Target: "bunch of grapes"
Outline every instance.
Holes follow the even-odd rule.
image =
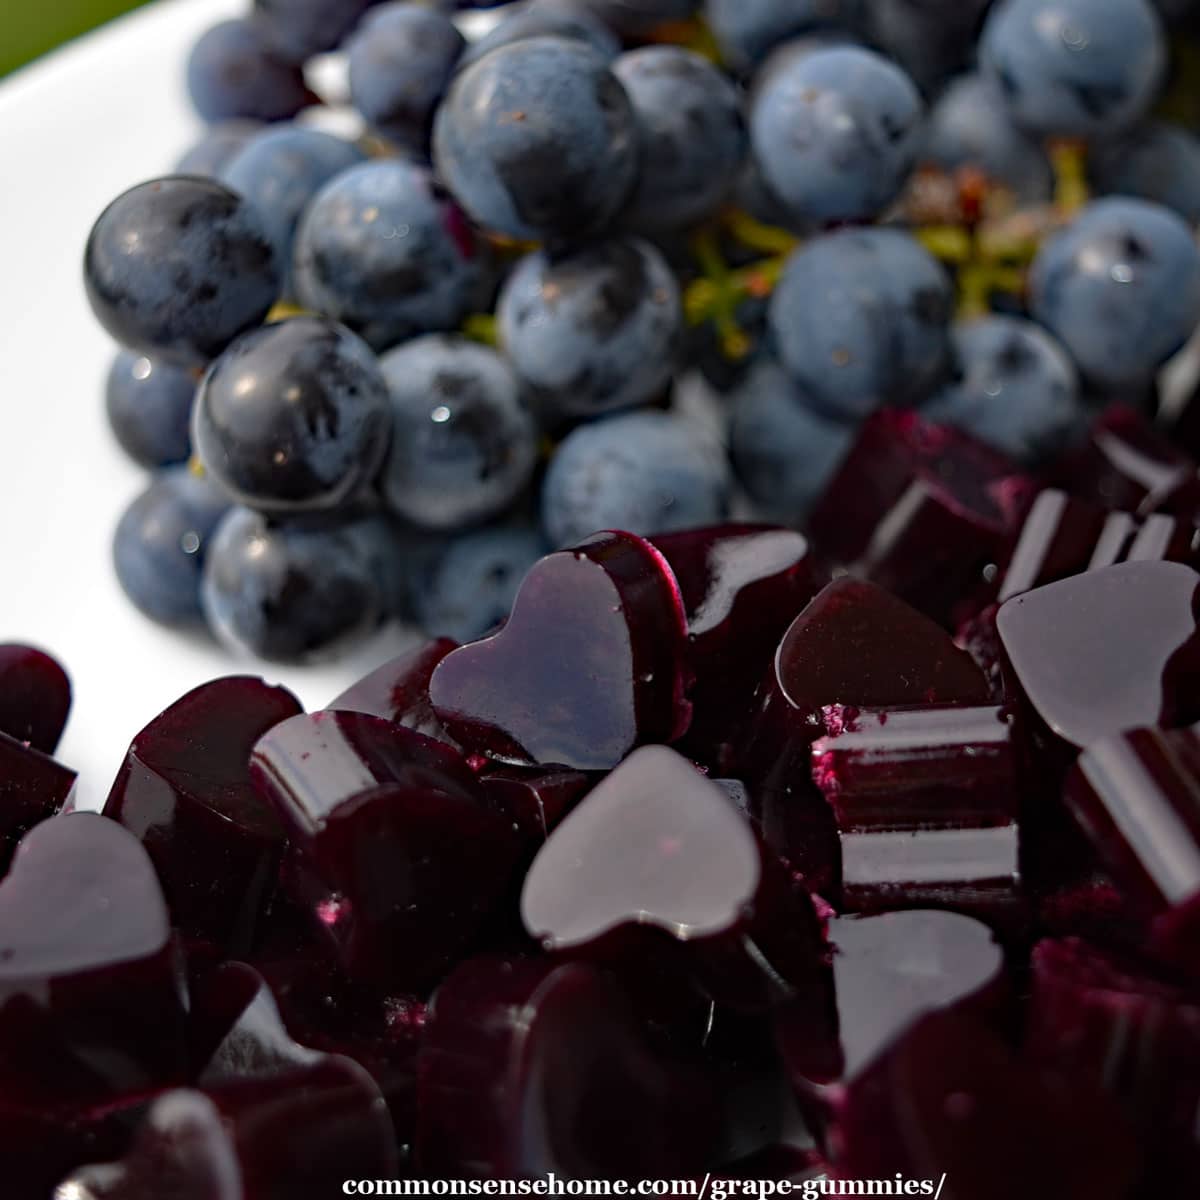
[[[1163,114],[1189,115],[1188,71],[1170,69],[1170,21],[1186,68],[1190,3],[1105,0],[531,0],[484,16],[444,1],[257,0],[252,13],[206,32],[187,65],[190,96],[209,129],[171,174],[124,192],[98,218],[86,250],[85,279],[96,316],[121,345],[108,381],[107,406],[117,440],[156,476],[119,521],[114,544],[117,573],[132,601],[157,621],[206,624],[229,645],[278,661],[325,655],[394,617],[463,641],[504,618],[525,570],[544,553],[604,528],[659,534],[746,516],[801,527],[872,413],[894,405],[958,428],[1033,472],[1066,449],[1113,400],[1153,407],[1156,375],[1200,324],[1200,141]],[[346,95],[319,94],[320,59],[336,50],[346,69]]]

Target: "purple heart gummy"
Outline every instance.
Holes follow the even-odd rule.
[[[941,1200],[1009,1200],[1014,1194],[1038,1200],[1121,1200],[1129,1194],[1137,1159],[1133,1134],[1118,1108],[1108,1098],[1082,1081],[1041,1072],[1016,1058],[983,1024],[956,1013],[940,1012],[922,1018],[849,1086],[829,1138],[835,1174],[841,1178],[925,1180],[935,1189],[942,1180]]]
[[[232,954],[248,948],[273,884],[285,838],[278,820],[254,790],[249,777],[249,755],[256,741],[271,727],[301,710],[292,693],[250,677],[227,677],[202,685],[172,704],[133,739],[103,811],[141,839],[159,874],[175,925],[193,937],[211,939]]]
[[[747,714],[755,690],[783,632],[826,580],[814,565],[807,540],[797,532],[772,526],[733,524],[657,536],[651,539],[668,562],[678,581],[687,616],[689,659],[695,681],[689,694],[693,707],[693,719],[681,749],[714,766],[727,754],[726,744],[735,727]]]
[[[716,1133],[718,1107],[701,1074],[658,1059],[649,1049],[622,996],[608,977],[586,964],[482,958],[462,964],[435,992],[420,1062],[419,1166],[427,1177],[544,1177],[550,1170],[562,1179],[680,1178],[702,1170]]]
[[[56,817],[35,827],[20,844],[8,875],[0,883],[0,1090],[9,1101],[30,1105],[79,1104],[179,1080],[183,1071],[183,1026],[185,998],[165,902],[152,863],[139,842],[116,823],[93,813]]]
[[[931,616],[946,619],[964,592],[979,580],[982,568],[996,559],[1030,497],[1031,485],[1004,456],[951,427],[929,423],[913,412],[883,408],[863,422],[858,439],[811,516],[809,526],[817,548],[824,555],[893,592]]]
[[[1087,746],[1068,778],[1065,791],[1066,803],[1113,875],[1146,912],[1154,913],[1184,905],[1200,896],[1200,738],[1193,729],[1167,731],[1145,728],[1103,738]]]
[[[777,1040],[795,1085],[807,1101],[835,1111],[846,1086],[920,1018],[930,1012],[950,1009],[983,1013],[996,1008],[1007,995],[1003,952],[987,926],[962,914],[931,910],[911,910],[874,916],[832,918],[827,934],[833,947],[833,975],[837,1011],[838,1053],[831,1060],[824,1040],[814,1039],[807,1023],[784,1009],[776,1017]]]
[[[31,746],[0,733],[0,875],[6,870],[17,845],[27,832],[40,822],[64,810],[71,803],[77,774]]]
[[[154,1102],[129,1153],[118,1162],[80,1168],[61,1184],[57,1195],[86,1197],[95,1200],[219,1200],[288,1200],[292,1197],[340,1195],[344,1179],[361,1177],[388,1178],[395,1174],[396,1156],[382,1098],[364,1071],[346,1060],[328,1059],[314,1066],[267,1079],[243,1080],[201,1090],[174,1090]]]
[[[71,705],[71,685],[65,672],[57,661],[42,651],[20,644],[0,644],[0,732],[49,755],[54,753],[66,723]]]
[[[1197,499],[1197,465],[1161,433],[1155,430],[1146,417],[1136,410],[1123,405],[1111,405],[1096,418],[1085,441],[1056,466],[1056,482],[1076,496],[1102,506],[1142,516],[1159,511],[1193,514]]]
[[[813,778],[834,812],[840,841],[843,907],[859,911],[938,903],[999,916],[1018,901],[1017,767],[1009,722],[1001,708],[957,705],[885,710],[834,706],[824,709],[827,734],[812,745]]]
[[[352,976],[401,987],[419,986],[437,978],[491,912],[507,884],[521,844],[511,821],[486,808],[471,771],[455,749],[391,722],[358,713],[325,712],[295,717],[271,730],[253,750],[252,773],[256,784],[273,804],[295,843],[284,872],[284,883]]]
[[[1123,1099],[1132,1115],[1147,1126],[1170,1124],[1180,1113],[1200,1113],[1200,998],[1135,961],[1073,938],[1041,941],[1032,952],[1032,977],[1025,1042],[1025,1053],[1033,1060],[1094,1079]]]
[[[715,996],[737,1006],[756,1007],[774,989],[816,991],[823,971],[824,945],[810,898],[781,894],[749,824],[720,788],[669,747],[642,746],[597,785],[551,835],[528,871],[521,897],[522,918],[528,931],[548,950],[577,953],[645,925],[689,947],[695,970]]]
[[[429,696],[430,679],[436,666],[459,645],[449,638],[439,638],[396,657],[370,673],[342,693],[325,707],[330,710],[361,712],[387,719],[438,740],[450,741],[449,736],[434,711]]]
[[[1118,564],[1065,579],[1017,596],[1000,606],[996,625],[1010,663],[1030,706],[1046,726],[1069,746],[1082,748],[1101,738],[1144,725],[1180,725],[1200,715],[1200,640],[1197,636],[1196,617],[1200,575],[1179,563],[1148,561]]]
[[[674,740],[685,731],[691,710],[684,700],[686,623],[678,586],[662,555],[646,539],[620,532],[599,534],[574,548],[544,557],[526,574],[507,623],[497,633],[452,652],[435,668],[429,690],[437,715],[461,744],[492,758],[522,764],[559,764],[583,770],[611,770],[636,744]]]
[[[770,845],[803,871],[817,891],[837,886],[837,848],[831,813],[810,780],[811,745],[824,731],[823,709],[831,705],[885,708],[931,704],[987,705],[990,691],[982,671],[942,628],[893,595],[868,582],[842,577],[823,589],[789,627],[760,688],[754,716],[736,751],[738,774],[748,784],[756,816]]]

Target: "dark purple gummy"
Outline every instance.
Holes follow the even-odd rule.
[[[569,954],[608,952],[614,942],[644,926],[681,943],[696,976],[717,1001],[751,1010],[784,1002],[796,993],[819,1006],[825,979],[825,947],[816,911],[809,896],[777,882],[775,863],[763,853],[750,826],[721,789],[670,748],[642,747],[597,785],[552,834],[528,871],[521,898],[522,918],[529,933],[547,950]]]
[[[1056,483],[1074,495],[1109,509],[1122,510],[1140,517],[1155,512],[1168,512],[1191,516],[1197,513],[1199,494],[1196,463],[1153,426],[1143,414],[1125,405],[1112,405],[1096,418],[1085,441],[1059,464],[1053,473]]]
[[[286,1029],[274,997],[262,976],[246,963],[226,961],[205,974],[191,990],[188,1022],[191,1074],[203,1087],[243,1078],[270,1077],[314,1065],[326,1056],[296,1042]]]
[[[331,710],[361,712],[387,719],[438,740],[451,741],[434,711],[429,696],[430,679],[436,666],[459,645],[449,638],[439,638],[396,657],[370,673],[341,694],[325,707]]]
[[[857,440],[811,517],[809,527],[821,555],[846,566],[851,572],[885,587],[926,613],[945,623],[963,594],[979,583],[984,566],[996,561],[1030,498],[1031,485],[1006,458],[960,431],[927,422],[914,412],[884,409],[867,418]]]
[[[68,676],[57,661],[40,650],[20,644],[2,644],[0,648],[0,732],[49,755],[56,750],[71,707],[71,688]]]
[[[1001,577],[998,598],[1002,603],[1011,597],[1058,580],[1125,561],[1167,560],[1194,564],[1197,559],[1197,531],[1188,523],[1160,513],[1139,520],[1127,512],[1105,510],[1054,488],[1041,491],[1031,507]]]
[[[27,832],[40,822],[62,811],[71,799],[77,778],[76,773],[25,743],[0,733],[0,877],[5,871],[18,844]]]
[[[1105,737],[1087,746],[1068,778],[1065,793],[1067,805],[1114,877],[1143,910],[1155,914],[1200,898],[1200,738],[1193,729],[1168,730],[1144,728]]]
[[[689,662],[695,679],[689,695],[694,716],[681,750],[715,767],[727,757],[729,738],[748,713],[755,689],[787,627],[827,579],[814,565],[806,538],[793,531],[767,525],[726,525],[657,536],[651,539],[666,559],[678,581],[688,621]]]
[[[1047,728],[1070,746],[1082,748],[1101,738],[1143,725],[1177,725],[1200,718],[1200,643],[1196,629],[1198,574],[1182,564],[1149,561],[1119,564],[1065,579],[1017,596],[1000,606],[996,627],[1027,702]]]
[[[956,705],[882,709],[848,708],[838,705],[824,709],[826,733],[812,747],[812,777],[835,814],[841,849],[842,905],[853,912],[927,904],[948,905],[997,915],[1018,901],[1017,765],[1010,722],[1000,707]]]
[[[1024,1053],[1032,1060],[1093,1081],[1116,1095],[1147,1138],[1159,1144],[1191,1140],[1195,1135],[1195,1114],[1200,1111],[1200,998],[1139,962],[1076,939],[1044,940],[1034,947]]]
[[[1122,1200],[1128,1195],[1137,1165],[1137,1148],[1132,1131],[1116,1104],[1088,1082],[1042,1071],[1014,1057],[1002,1041],[979,1022],[956,1013],[934,1013],[922,1018],[848,1087],[836,1121],[828,1135],[835,1176],[853,1179],[886,1179],[945,1180],[944,1197],[968,1200],[1009,1200],[1014,1194],[1038,1200]]]
[[[986,925],[959,913],[917,909],[874,916],[835,918],[829,922],[838,1033],[833,1055],[825,1039],[814,1037],[810,1025],[791,1010],[782,1010],[775,1019],[777,1043],[806,1110],[826,1121],[837,1112],[846,1088],[920,1018],[930,1012],[951,1009],[985,1016],[999,1011],[1009,997],[1003,952]]]
[[[767,843],[805,873],[811,887],[819,891],[837,888],[837,845],[832,813],[811,781],[811,744],[824,733],[823,709],[832,705],[878,708],[947,704],[986,705],[990,700],[988,684],[981,670],[937,624],[883,589],[864,581],[841,577],[822,590],[788,628],[757,695],[754,716],[735,753],[737,774],[747,785]]]
[[[438,716],[461,745],[488,757],[519,764],[559,764],[583,770],[610,770],[637,744],[675,740],[685,732],[690,716],[685,690],[686,621],[678,586],[663,556],[646,539],[620,532],[599,534],[574,548],[544,557],[525,576],[508,621],[496,634],[452,652],[436,667],[430,685],[430,695]]]
[[[487,808],[471,772],[456,749],[405,728],[365,714],[325,712],[291,719],[270,732],[254,749],[252,771],[255,783],[274,806],[295,843],[284,870],[284,884],[353,977],[399,987],[422,986],[441,975],[490,914],[506,888],[521,843],[512,821]]]
[[[565,768],[527,768],[499,765],[486,770],[479,777],[486,803],[517,825],[524,838],[535,844],[542,843],[584,796],[593,784],[595,778],[583,772]]]
[[[482,958],[462,964],[435,993],[420,1059],[420,1121],[417,1161],[424,1175],[436,1178],[539,1178],[550,1172],[569,1179],[682,1178],[703,1171],[718,1128],[717,1102],[703,1076],[678,1063],[661,1060],[651,1051],[620,993],[608,977],[586,964]]]
[[[91,812],[56,817],[35,827],[20,844],[8,875],[0,883],[0,1096],[15,1105],[72,1108],[181,1080],[184,1072],[184,985],[164,899],[152,864],[140,843],[117,824]]]
[[[152,1105],[129,1153],[116,1163],[81,1168],[69,1178],[83,1196],[101,1200],[163,1200],[164,1195],[189,1200],[281,1200],[285,1197],[338,1195],[346,1179],[393,1177],[397,1160],[383,1100],[367,1073],[348,1060],[327,1059],[319,1064],[283,1075],[230,1082],[201,1090],[181,1089],[164,1094]]]
[[[134,737],[103,810],[106,815],[124,826],[142,841],[161,879],[174,924],[191,937],[210,939],[235,955],[248,947],[273,886],[284,842],[283,829],[267,804],[258,796],[249,779],[250,751],[269,728],[300,711],[300,704],[289,691],[250,677],[227,677],[199,686],[169,707]]]

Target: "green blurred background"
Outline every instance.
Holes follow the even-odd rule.
[[[145,0],[7,0],[0,16],[0,76],[5,74],[83,32],[136,7]]]

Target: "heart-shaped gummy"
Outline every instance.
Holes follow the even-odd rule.
[[[693,949],[694,967],[707,985],[732,1004],[745,985],[741,978],[763,971],[804,987],[818,975],[824,949],[811,901],[779,890],[750,826],[721,787],[704,777],[692,764],[668,747],[649,746],[638,749],[590,792],[549,837],[528,871],[521,897],[522,917],[527,930],[548,950],[574,952],[587,948],[598,949],[621,933],[648,926]]]
[[[807,1022],[784,1009],[776,1019],[777,1040],[794,1082],[805,1099],[836,1107],[843,1088],[926,1013],[956,1007],[982,1012],[1000,1003],[1006,992],[1003,952],[988,927],[965,915],[937,910],[909,910],[873,916],[835,918],[829,921],[827,935],[833,947],[833,971],[839,1050],[836,1061],[830,1061],[823,1041],[814,1038]],[[842,1086],[830,1089],[819,1086],[836,1082]]]
[[[294,842],[284,872],[284,884],[351,975],[401,987],[420,986],[437,977],[487,917],[506,886],[521,844],[512,821],[487,807],[471,771],[456,749],[388,721],[360,713],[324,712],[294,717],[271,730],[253,749],[251,771],[256,785],[277,811]]]
[[[77,774],[31,746],[0,732],[0,876],[6,869],[13,853],[23,836],[37,824],[63,810],[71,802]]]
[[[814,564],[807,540],[795,531],[771,526],[732,524],[656,536],[651,540],[667,560],[678,581],[688,620],[689,661],[695,679],[689,695],[694,715],[683,746],[687,754],[716,766],[727,753],[726,741],[747,714],[755,690],[785,629],[826,580]]]
[[[459,645],[449,638],[439,638],[398,656],[373,671],[354,684],[325,707],[330,710],[360,712],[384,718],[436,739],[449,741],[449,736],[434,712],[429,696],[430,679],[436,666]]]
[[[244,1080],[196,1090],[178,1090],[166,1093],[152,1105],[130,1152],[118,1162],[81,1168],[60,1185],[59,1195],[87,1197],[91,1200],[198,1200],[281,1200],[342,1194],[342,1181],[360,1176],[385,1179],[395,1175],[396,1155],[383,1101],[364,1070],[345,1060],[327,1059],[313,1066],[273,1077]]]
[[[1070,746],[1082,748],[1099,739],[1141,726],[1183,724],[1200,716],[1200,642],[1195,621],[1200,597],[1200,575],[1182,564],[1159,561],[1120,563],[1062,580],[1011,598],[997,612],[997,627],[1011,666],[1030,705],[1048,728]]]
[[[138,841],[114,822],[90,812],[57,817],[38,825],[21,842],[7,877],[0,884],[0,1090],[8,1099],[30,1104],[79,1103],[178,1080],[182,1075],[184,999],[165,902],[151,861]]]
[[[823,709],[830,706],[885,709],[946,704],[985,705],[989,700],[988,683],[981,670],[941,627],[880,587],[845,576],[826,586],[805,608],[786,631],[759,691],[755,713],[737,750],[738,775],[749,785],[755,814],[770,845],[801,869],[817,891],[837,886],[837,846],[831,811],[811,782],[810,747],[825,731]]]
[[[71,704],[71,685],[65,672],[57,661],[42,651],[20,644],[0,644],[0,732],[49,755],[54,753],[66,722]]]
[[[284,841],[281,825],[250,783],[248,758],[255,743],[271,727],[301,710],[292,693],[251,677],[228,677],[199,686],[165,710],[133,739],[103,811],[141,839],[159,874],[175,925],[191,936],[213,940],[233,954],[247,949],[272,887]]]
[[[858,576],[871,579],[932,616],[945,620],[970,586],[979,583],[981,569],[996,558],[1031,496],[1031,485],[1005,457],[957,429],[928,422],[915,412],[882,408],[861,425],[858,438],[810,518],[809,527],[818,550],[829,559],[846,565]]]
[[[434,670],[429,691],[437,714],[460,744],[490,757],[517,763],[559,764],[586,770],[610,770],[638,743],[674,740],[686,729],[690,711],[684,699],[686,622],[677,584],[664,559],[649,541],[626,533],[605,533],[542,559],[526,574],[507,623],[494,635],[451,652]]]
[[[701,1171],[716,1134],[717,1106],[704,1077],[677,1062],[663,1062],[650,1051],[623,997],[608,977],[586,964],[480,958],[463,963],[435,992],[419,1064],[420,1094],[418,1165],[427,1177],[538,1178],[552,1171],[562,1179],[679,1178]]]
[[[952,1012],[925,1016],[851,1084],[829,1139],[835,1174],[852,1179],[903,1179],[930,1181],[931,1191],[942,1181],[941,1200],[1008,1200],[1015,1195],[1041,1200],[1121,1200],[1128,1196],[1138,1155],[1131,1130],[1114,1103],[1084,1080],[1062,1078],[1015,1059],[1004,1043],[979,1022]]]

